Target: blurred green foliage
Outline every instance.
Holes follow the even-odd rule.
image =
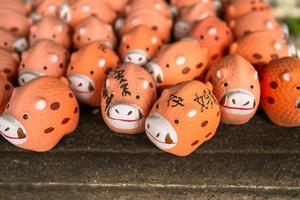
[[[291,35],[300,36],[300,19],[298,18],[292,17],[288,17],[283,21],[285,21],[289,28],[290,32]]]

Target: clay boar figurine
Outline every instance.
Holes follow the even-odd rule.
[[[77,126],[79,117],[79,111],[78,104],[75,97],[67,86],[66,79],[64,82],[59,79],[52,77],[40,77],[19,88],[15,88],[12,96],[3,114],[0,118],[0,132],[3,137],[11,143],[21,148],[34,151],[43,152],[52,149],[59,141],[62,137],[74,131]]]
[[[196,80],[192,81],[188,81],[164,90],[161,96],[153,107],[150,114],[146,120],[145,125],[146,133],[148,137],[156,146],[162,150],[178,156],[187,156],[197,149],[201,144],[213,137],[219,125],[220,119],[220,111],[218,103],[214,95],[213,96],[212,85],[209,83],[205,84]]]
[[[70,83],[70,87],[76,96],[79,101],[88,105],[93,106],[100,106],[101,92],[105,79],[108,73],[112,70],[117,67],[119,63],[119,59],[115,52],[110,48],[106,46],[100,42],[93,42],[83,47],[76,52],[72,54],[72,58],[67,71],[67,76]]]
[[[287,127],[299,127],[300,125],[300,63],[300,59],[295,57],[288,57],[270,62],[261,72],[261,82],[260,80],[262,96],[261,105],[264,110],[272,122],[280,126]]]
[[[144,131],[145,124],[145,120],[149,113],[153,104],[156,102],[156,89],[153,80],[146,70],[139,66],[131,63],[125,63],[110,73],[107,79],[102,93],[101,108],[104,121],[113,131],[126,134],[136,134]]]
[[[245,59],[238,55],[229,55],[221,59],[219,63],[210,68],[207,75],[206,80],[211,82],[214,87],[214,93],[220,105],[221,113],[221,122],[228,124],[233,124],[237,125],[246,123],[253,117],[257,110],[259,104],[260,98],[260,87],[258,78],[258,74],[254,67]]]
[[[30,49],[22,53],[22,59],[19,68],[19,75],[18,80],[20,85],[27,83],[27,82],[40,76],[46,76],[60,77],[64,75],[66,70],[69,57],[67,50],[58,44],[50,40],[40,40],[33,45]]]

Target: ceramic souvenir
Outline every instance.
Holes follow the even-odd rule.
[[[55,17],[59,17],[59,13],[62,6],[63,5],[68,3],[68,0],[43,0],[36,6],[35,13],[34,11],[31,15],[34,20],[39,20],[46,16]]]
[[[201,47],[194,39],[190,39],[188,40],[183,40],[176,42],[164,47],[157,55],[153,60],[146,65],[146,68],[153,78],[157,87],[161,89],[174,85],[183,81],[192,80],[198,77],[205,72],[207,65],[207,50],[205,47]]]
[[[136,27],[135,27],[130,31],[122,37],[121,43],[119,47],[119,54],[125,63],[126,62],[131,62],[138,65],[142,65],[146,64],[148,60],[150,60],[156,55],[160,48],[162,44],[162,42],[160,38],[156,32],[146,26],[141,25]]]
[[[126,134],[136,134],[144,131],[145,124],[145,120],[149,113],[153,104],[155,103],[157,97],[156,90],[153,80],[146,70],[139,66],[131,63],[124,63],[117,68],[108,75],[104,88],[103,88],[101,104],[102,115],[105,122],[113,131]]]
[[[100,106],[101,92],[105,79],[108,73],[119,65],[119,59],[115,52],[110,48],[100,42],[92,42],[72,54],[71,61],[68,68],[67,73],[67,77],[70,83],[70,87],[79,101],[83,103],[87,104],[91,106]]]
[[[154,105],[149,116],[147,118],[145,124],[145,132],[148,137],[156,146],[162,150],[178,156],[187,156],[197,149],[201,144],[213,137],[219,125],[220,119],[220,111],[218,103],[213,93],[211,84],[209,83],[205,84],[195,80],[193,81],[188,81],[164,90],[161,96]]]
[[[40,40],[34,44],[31,48],[24,52],[23,51],[21,62],[19,68],[19,73],[18,80],[20,85],[27,83],[27,82],[40,76],[46,76],[60,77],[64,75],[66,70],[69,59],[69,55],[66,49],[51,40],[47,40],[43,39],[45,40]]]
[[[23,149],[41,152],[47,151],[53,148],[59,141],[62,137],[74,131],[77,126],[79,117],[79,108],[75,97],[67,85],[67,80],[62,81],[59,79],[52,77],[40,77],[21,87],[14,89],[12,96],[3,113],[0,119],[0,132],[3,137],[11,143]]]
[[[224,57],[215,65],[210,68],[207,75],[206,80],[211,82],[213,86],[215,95],[220,105],[221,115],[221,119],[222,123],[238,125],[243,124],[249,121],[255,114],[257,110],[259,104],[260,98],[260,87],[258,77],[258,73],[249,61],[238,55],[230,55]]]

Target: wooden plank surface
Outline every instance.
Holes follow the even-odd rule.
[[[259,112],[251,122],[242,126],[234,126],[222,125],[216,137],[205,144],[190,156],[183,158],[179,158],[163,152],[150,143],[144,134],[136,136],[127,136],[114,133],[106,128],[99,114],[94,115],[90,108],[82,107],[81,121],[78,129],[72,134],[63,139],[57,147],[48,153],[37,153],[21,150],[11,145],[3,139],[0,140],[0,185],[1,199],[46,199],[60,199],[64,197],[68,199],[82,199],[86,197],[90,199],[114,199],[176,199],[300,199],[300,128],[287,129],[278,127],[270,123],[263,113]]]

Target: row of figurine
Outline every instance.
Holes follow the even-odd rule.
[[[226,23],[217,17],[217,10],[212,0],[171,0],[173,7],[162,0],[57,0],[31,1],[24,4],[22,0],[0,0],[0,65],[2,89],[0,127],[0,134],[10,142],[22,148],[37,151],[47,151],[54,147],[63,136],[74,131],[78,124],[79,108],[77,101],[101,109],[104,121],[115,132],[133,134],[145,131],[150,140],[161,149],[179,156],[188,155],[205,141],[213,137],[220,121],[229,124],[243,124],[251,119],[260,104],[272,121],[279,125],[289,127],[300,126],[298,114],[300,107],[299,59],[293,57],[283,58],[294,54],[295,50],[286,43],[287,34],[276,21],[267,2],[263,0],[223,0],[222,6]],[[170,43],[173,25],[176,42]],[[17,78],[20,87],[14,87]]]

